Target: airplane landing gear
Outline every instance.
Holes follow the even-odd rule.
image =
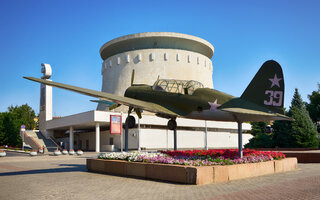
[[[174,150],[177,150],[177,132],[176,127],[177,129],[177,124],[175,119],[170,119],[167,124],[167,126],[169,130],[173,130],[174,132]]]
[[[135,124],[136,124],[135,117],[129,115],[126,119],[126,123],[128,124],[128,128],[134,128]]]
[[[129,128],[134,128],[135,124],[135,118],[129,114],[132,112],[133,108],[134,107],[129,107],[128,113],[128,117],[126,118],[125,125],[125,152],[128,152],[128,146],[129,132]]]
[[[177,126],[176,120],[172,119],[170,119],[167,124],[168,129],[170,130],[174,130],[178,127]]]

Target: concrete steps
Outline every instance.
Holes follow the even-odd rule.
[[[33,130],[26,130],[24,133],[24,139],[25,143],[29,145],[34,149],[39,149],[44,147],[44,151],[47,152],[52,152],[56,149],[59,148],[50,138],[48,139],[44,137],[41,133],[41,132]]]

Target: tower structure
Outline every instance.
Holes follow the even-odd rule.
[[[39,129],[42,134],[47,138],[48,138],[52,135],[50,131],[48,131],[46,125],[46,121],[53,119],[52,118],[52,87],[41,83],[40,88],[40,103],[39,122]],[[41,71],[43,74],[42,79],[50,80],[49,79],[52,74],[52,70],[50,65],[48,64],[42,63],[41,66],[42,66]]]
[[[101,72],[103,78],[102,87],[102,91],[122,96],[127,88],[130,87],[132,70],[135,70],[134,84],[145,84],[152,85],[157,80],[158,76],[162,79],[193,80],[201,82],[206,87],[213,88],[212,72],[213,70],[211,58],[214,52],[214,47],[206,40],[190,35],[178,33],[164,32],[147,32],[128,35],[114,39],[104,44],[100,50],[100,55],[103,60]],[[97,110],[106,110],[106,104],[99,104]]]

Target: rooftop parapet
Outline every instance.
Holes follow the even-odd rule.
[[[163,32],[147,32],[145,33],[140,33],[132,34],[116,38],[106,43],[101,47],[100,52],[101,57],[104,61],[109,57],[121,53],[133,50],[150,49],[177,49],[190,51],[199,53],[206,56],[210,59],[212,58],[214,51],[214,47],[207,41],[201,38],[195,36],[184,34],[179,33]]]

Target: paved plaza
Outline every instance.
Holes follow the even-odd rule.
[[[31,199],[117,199],[140,199],[181,199],[185,200],[190,199],[221,200],[226,199],[230,200],[239,199],[279,200],[284,199],[320,199],[320,164],[298,164],[298,170],[290,172],[222,183],[196,186],[197,185],[187,185],[123,177],[86,172],[86,158],[91,157],[95,157],[97,153],[85,153],[85,156],[44,156],[32,157],[20,156],[0,158],[0,200]]]

